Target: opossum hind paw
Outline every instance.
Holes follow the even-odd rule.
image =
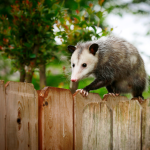
[[[85,90],[81,89],[79,89],[75,91],[79,91],[82,96],[84,97],[88,96],[88,94],[89,92]]]
[[[118,93],[108,93],[103,96],[104,97],[108,96],[106,97],[110,96],[114,96],[113,97],[121,95]]]
[[[138,97],[134,97],[130,100],[137,100],[138,98],[138,100],[141,105],[144,101],[144,97],[142,96],[136,96]]]

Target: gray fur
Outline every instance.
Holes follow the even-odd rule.
[[[80,59],[80,55],[82,55],[82,51],[85,50],[89,50],[90,45],[94,44],[92,43],[97,43],[99,46],[97,53],[98,58],[98,62],[93,70],[92,74],[98,79],[102,81],[107,80],[111,81],[110,86],[113,90],[114,93],[133,93],[134,98],[135,97],[140,96],[142,97],[142,92],[145,90],[147,81],[147,77],[144,65],[144,63],[137,49],[131,44],[125,40],[124,39],[112,36],[108,36],[110,37],[103,37],[98,40],[94,41],[91,41],[83,43],[81,42],[76,45],[76,48],[79,49],[78,55],[78,59]]]

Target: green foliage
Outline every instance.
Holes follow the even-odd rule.
[[[96,3],[97,7],[98,5],[100,9],[98,11],[94,9],[94,4],[88,1],[66,1],[65,5],[68,6],[69,3],[71,8],[65,11],[65,14],[63,18],[61,18],[57,23],[56,21],[56,25],[59,30],[56,35],[57,36],[62,39],[62,46],[65,47],[70,44],[74,45],[80,41],[87,41],[95,39],[98,39],[99,37],[108,35],[111,31],[107,28],[102,25],[105,18],[105,10],[102,10],[101,5],[103,4]],[[99,32],[96,31],[99,30]],[[84,8],[83,6],[84,3]],[[104,28],[99,28],[102,27]]]
[[[1,53],[0,56],[0,80],[4,80],[6,83],[9,79],[9,78],[13,73],[12,67],[10,67],[11,65],[11,61],[10,60],[6,58],[1,56]]]
[[[5,14],[0,17],[0,50],[5,56],[15,60],[14,66],[19,69],[21,65],[27,66],[36,67],[40,64],[46,64],[51,58],[55,56],[54,51],[55,50],[56,51],[57,50],[55,41],[54,39],[55,37],[53,29],[53,26],[55,22],[60,16],[62,12],[62,7],[54,0],[47,1],[42,0],[37,2],[36,0],[29,1],[27,0],[15,0],[15,4],[11,5],[11,12],[12,20],[8,18]]]
[[[96,11],[93,6],[94,6],[94,2],[85,1],[81,0],[75,1],[64,1],[64,7],[72,6],[70,8],[64,9],[62,5],[61,1],[49,0],[38,0],[40,1],[32,0],[16,0],[11,6],[11,12],[6,15],[3,14],[0,18],[0,50],[3,55],[4,56],[14,60],[14,66],[17,70],[21,70],[27,66],[28,66],[34,70],[34,68],[38,68],[40,64],[45,64],[52,61],[56,57],[62,56],[60,53],[66,54],[66,48],[68,44],[75,44],[80,41],[87,41],[92,39],[96,39],[102,36],[109,34],[110,30],[109,32],[106,27],[99,31],[101,32],[97,32],[97,27],[104,27],[103,23],[104,19],[104,14],[105,10],[100,9],[99,11]],[[56,45],[55,37],[59,37],[63,41],[61,46]],[[58,33],[54,33],[54,25],[56,25],[58,29]],[[95,4],[100,6],[102,6],[103,0],[102,0]],[[59,55],[55,54],[59,52]]]

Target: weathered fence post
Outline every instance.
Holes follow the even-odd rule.
[[[73,98],[71,92],[68,90],[55,88],[53,87],[45,87],[44,89],[38,92],[39,94],[39,149],[42,150],[50,150],[48,149],[55,150],[73,150]]]
[[[38,150],[38,100],[37,93],[35,90],[33,85],[28,83],[14,82],[8,82],[6,86],[6,149],[9,150],[28,150],[26,149],[34,150]]]
[[[1,81],[0,79],[0,148],[1,150],[5,150],[5,118],[6,114],[5,105],[5,92],[4,81]]]

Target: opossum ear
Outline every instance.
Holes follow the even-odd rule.
[[[68,46],[68,51],[72,53],[76,50],[76,47],[71,45]]]
[[[95,44],[92,44],[89,48],[90,54],[91,52],[94,56],[95,55],[98,49],[98,44],[94,43]]]

